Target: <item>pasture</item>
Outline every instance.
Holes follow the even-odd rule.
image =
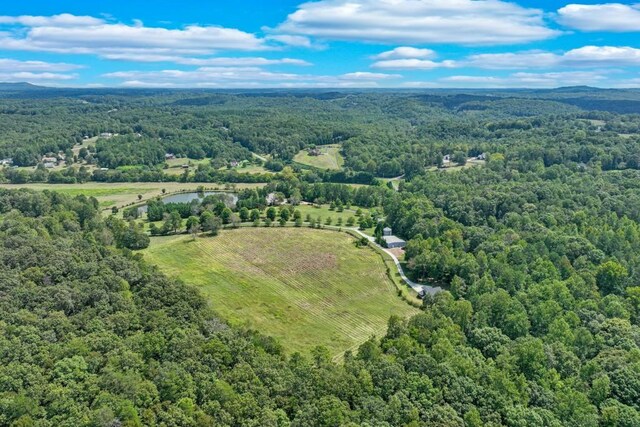
[[[384,334],[389,315],[410,316],[418,311],[398,297],[396,287],[387,276],[386,267],[380,255],[370,248],[355,248],[353,237],[345,233],[305,228],[241,228],[223,232],[217,237],[170,236],[153,239],[150,247],[143,251],[147,260],[155,264],[166,273],[200,289],[217,313],[232,324],[245,326],[275,337],[283,344],[288,352],[300,351],[305,352],[318,345],[326,346],[333,356],[339,357],[346,349],[353,349],[373,335]]]

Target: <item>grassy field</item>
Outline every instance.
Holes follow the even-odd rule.
[[[344,163],[344,159],[340,153],[341,145],[326,145],[322,146],[318,146],[322,154],[318,156],[310,156],[307,150],[302,150],[295,156],[293,160],[298,163],[321,169],[332,169],[337,170],[341,169]]]
[[[193,239],[189,236],[177,236],[154,238],[150,247],[144,251],[145,257],[165,272],[199,288],[219,315],[233,324],[245,325],[277,338],[290,352],[299,351],[305,352],[317,345],[325,345],[334,356],[339,356],[346,350],[357,346],[371,336],[384,333],[389,315],[410,316],[418,311],[397,296],[395,286],[387,277],[385,265],[381,257],[370,248],[357,249],[354,245],[354,238],[346,233],[305,228],[241,228],[236,230],[223,231],[219,236]]]
[[[438,168],[434,166],[427,169],[429,171],[435,172],[440,171],[453,172],[461,170],[478,166],[484,166],[487,162],[484,160],[468,159],[465,165],[459,165],[455,163],[451,163],[446,165],[442,168]]]
[[[138,201],[138,195],[142,195],[144,200],[154,197],[162,195],[162,189],[166,189],[166,193],[171,193],[181,191],[195,191],[199,185],[203,185],[207,190],[223,189],[224,185],[210,184],[163,182],[165,183],[153,182],[145,183],[141,182],[131,183],[110,183],[88,182],[81,184],[49,184],[45,183],[25,184],[0,184],[0,188],[27,188],[35,190],[49,190],[74,195],[82,194],[89,196],[96,197],[100,203],[101,207],[108,208],[115,206],[121,207]],[[236,188],[255,188],[265,184],[236,184]]]
[[[164,162],[168,165],[168,169],[164,169],[164,173],[170,175],[182,175],[185,169],[182,168],[182,165],[190,165],[190,170],[192,171],[196,169],[199,164],[209,164],[211,160],[207,158],[198,160],[187,158],[177,158],[173,159],[169,159]]]

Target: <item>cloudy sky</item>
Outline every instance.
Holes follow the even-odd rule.
[[[606,87],[640,87],[640,3],[607,3],[585,0],[575,4],[557,1],[445,0],[322,0],[306,2],[287,0],[180,0],[90,0],[33,0],[3,3],[0,7],[0,81],[24,81],[43,85],[93,87],[201,87],[205,88],[314,87],[428,87],[551,87],[579,85]]]

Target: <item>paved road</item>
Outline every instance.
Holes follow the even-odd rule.
[[[405,283],[417,292],[423,290],[427,293],[433,295],[443,290],[441,289],[443,288],[420,284],[419,284],[410,280],[405,274],[402,267],[400,262],[396,256],[392,252],[376,243],[374,238],[364,233],[356,228],[348,228],[354,231],[360,235],[366,238],[371,242],[390,256],[393,260],[396,266],[401,277]]]

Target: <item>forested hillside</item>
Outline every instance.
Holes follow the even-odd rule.
[[[141,220],[137,206],[103,211],[97,199],[45,191],[0,190],[0,426],[478,426],[629,427],[640,425],[640,111],[637,91],[601,91],[578,87],[552,91],[399,92],[239,92],[54,90],[31,88],[2,92],[0,158],[12,157],[16,165],[3,167],[0,179],[19,183],[105,181],[262,182],[262,187],[237,190],[237,203],[230,208],[215,194],[187,204],[147,200],[147,217]],[[421,313],[410,319],[390,318],[386,335],[365,342],[337,363],[323,347],[306,354],[293,354],[271,337],[225,323],[191,284],[169,279],[134,251],[152,244],[155,234],[175,234],[186,219],[208,234],[229,223],[259,226],[288,225],[303,200],[314,216],[303,224],[322,227],[318,211],[333,213],[347,206],[368,211],[359,218],[361,229],[388,226],[407,243],[404,262],[411,279],[446,289],[424,299]],[[305,169],[291,160],[300,150],[326,144],[340,145],[343,170]],[[59,169],[31,168],[44,154],[70,151],[82,166]],[[166,172],[166,153],[203,162],[172,175]],[[278,172],[243,173],[228,162],[256,160]],[[289,200],[278,212],[268,199]],[[481,156],[472,168],[464,162]],[[77,150],[87,136],[92,143]],[[304,223],[299,211],[295,227]],[[78,195],[82,185],[69,186]]]
[[[201,175],[184,178],[203,181],[230,180],[252,182],[255,177],[224,177],[219,169],[231,163],[253,160],[252,153],[270,158],[265,166],[279,172],[300,150],[318,145],[340,144],[346,173],[365,173],[372,177],[389,177],[418,174],[431,167],[442,166],[442,158],[447,154],[471,157],[487,152],[542,158],[547,166],[568,161],[597,164],[606,170],[640,168],[640,153],[638,149],[640,93],[636,91],[584,91],[579,89],[551,91],[499,91],[468,94],[444,91],[430,93],[268,92],[225,93],[219,92],[102,90],[96,91],[34,89],[20,92],[1,91],[0,124],[0,158],[12,158],[14,166],[37,166],[45,155],[64,154],[69,161],[67,170],[50,174],[45,170],[31,173],[4,171],[3,178],[15,182],[60,182],[92,180],[102,181],[179,180],[180,176],[163,174],[166,154],[190,160],[208,160],[198,166]],[[108,171],[78,172],[79,165],[112,169]],[[91,141],[78,153],[71,149],[87,140]]]
[[[386,206],[392,222],[413,238],[408,251],[416,269],[434,280],[450,283],[451,291],[426,300],[423,313],[406,322],[392,317],[385,338],[368,341],[339,365],[332,363],[326,350],[318,348],[310,359],[297,355],[287,357],[278,343],[259,334],[233,329],[209,312],[201,296],[189,287],[167,279],[134,255],[116,249],[119,228],[113,220],[106,223],[97,214],[97,201],[80,196],[72,198],[49,192],[3,191],[0,198],[1,284],[0,425],[78,426],[83,425],[249,425],[261,426],[416,425],[458,426],[503,425],[593,426],[604,425],[630,426],[639,425],[640,365],[640,291],[635,285],[638,226],[634,216],[635,184],[626,177],[584,173],[562,184],[546,174],[538,178],[537,192],[500,195],[500,185],[528,185],[530,177],[497,162],[485,171],[434,175],[450,186],[442,199],[430,201],[420,179],[414,180],[412,192],[390,193]],[[445,199],[455,197],[487,203],[467,210],[474,215],[464,218]],[[491,189],[478,201],[469,182],[462,191],[446,182],[470,180],[473,176]]]

